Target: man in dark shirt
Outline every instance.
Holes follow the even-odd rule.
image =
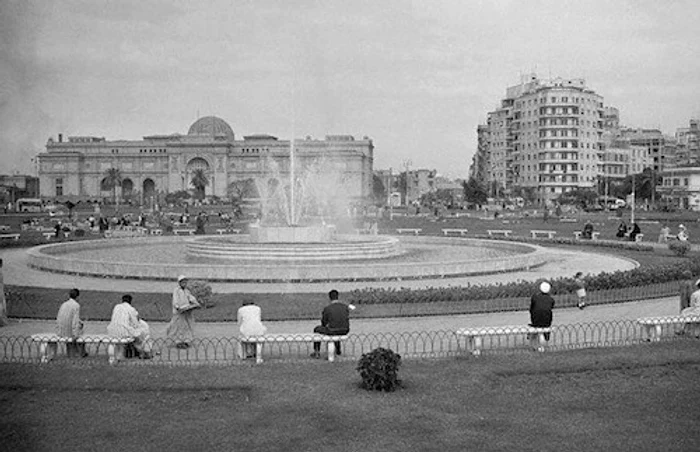
[[[547,282],[542,282],[539,288],[539,292],[535,294],[531,297],[530,312],[530,326],[537,327],[551,327],[553,317],[552,312],[555,302],[549,293],[551,289],[551,285]],[[546,332],[544,335],[546,340],[549,340],[550,334]]]
[[[333,289],[328,293],[331,303],[324,308],[322,312],[321,325],[314,328],[314,333],[329,335],[346,335],[349,331],[349,307],[345,304],[339,301],[339,294],[337,290]],[[321,342],[314,342],[314,351],[311,356],[318,359],[320,355]],[[335,341],[336,354],[341,355],[340,341]]]

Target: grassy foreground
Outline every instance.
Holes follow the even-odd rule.
[[[352,363],[312,363],[222,367],[197,367],[46,365],[0,365],[0,442],[4,450],[61,451],[103,450],[349,451],[552,450],[583,451],[599,450],[684,451],[700,449],[700,431],[696,425],[700,415],[700,349],[696,340],[682,340],[662,344],[538,355],[532,354],[405,362],[399,372],[405,387],[394,393],[367,392],[358,388],[359,377]]]

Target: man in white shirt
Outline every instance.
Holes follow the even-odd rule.
[[[147,323],[139,318],[138,312],[131,304],[133,297],[128,294],[122,295],[122,303],[118,304],[113,308],[111,321],[107,328],[108,335],[118,338],[135,338],[133,345],[139,358],[144,359],[152,359],[151,348],[150,328]]]

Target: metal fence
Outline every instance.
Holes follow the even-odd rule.
[[[405,359],[439,358],[465,356],[471,356],[466,338],[453,331],[432,331],[377,334],[350,334],[348,340],[342,343],[342,354],[335,359],[341,361],[356,361],[361,355],[379,347],[388,348],[398,353]],[[625,346],[649,341],[645,328],[632,319],[553,326],[551,336],[546,346],[546,352],[585,348]],[[169,339],[155,339],[153,346],[154,356],[151,360],[128,359],[120,361],[118,365],[230,365],[255,363],[255,359],[238,359],[239,340],[234,337],[197,338],[188,349],[180,349]],[[40,363],[39,345],[28,336],[0,337],[0,362]],[[266,343],[263,348],[264,363],[285,362],[300,362],[311,360],[312,342],[283,342],[279,343]],[[525,334],[516,335],[483,337],[483,354],[502,353],[535,353]],[[65,363],[108,364],[107,346],[103,344],[87,344],[88,358],[67,358],[64,344],[59,344],[57,356],[49,363]],[[694,337],[685,333],[681,324],[662,325],[660,340],[665,341]],[[326,358],[324,349],[321,357]]]

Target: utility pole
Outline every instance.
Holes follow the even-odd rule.
[[[391,166],[389,169],[389,178],[387,186],[387,196],[389,208],[389,218],[391,222],[393,219],[393,203],[392,199],[393,173],[392,175],[393,170]]]
[[[405,191],[406,189],[405,198],[405,202],[406,208],[408,208],[409,202],[409,168],[411,164],[412,166],[412,162],[409,158],[403,162],[405,169]]]

